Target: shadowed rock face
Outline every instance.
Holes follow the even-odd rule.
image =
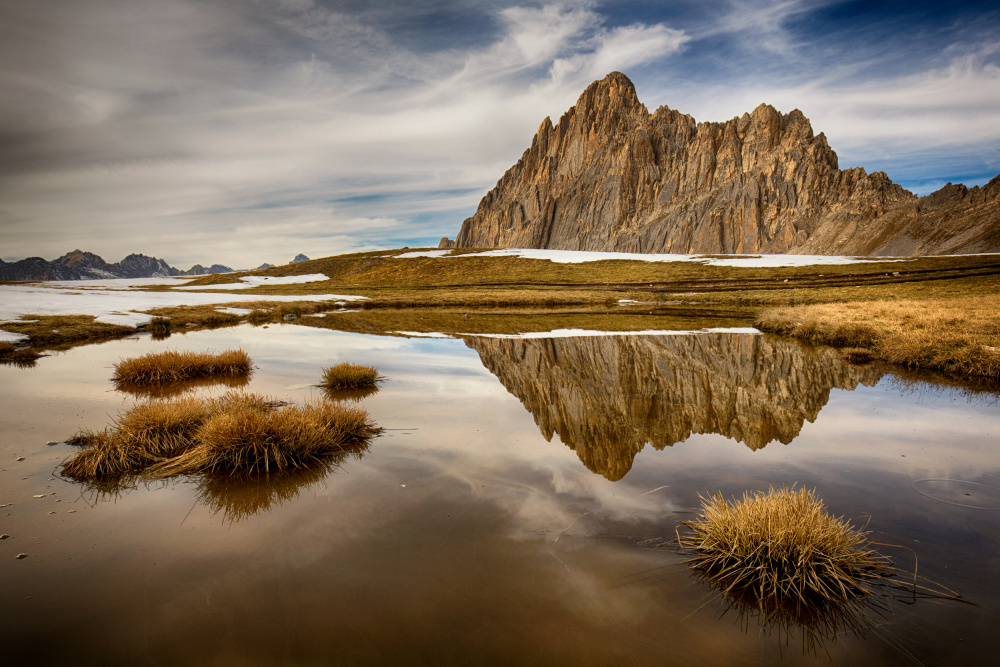
[[[787,445],[798,435],[805,421],[813,421],[828,400],[831,388],[854,390],[859,384],[872,385],[882,377],[876,368],[846,364],[837,352],[829,348],[810,350],[796,343],[759,335],[733,334],[703,334],[668,336],[624,336],[534,339],[467,338],[466,345],[479,353],[482,362],[532,414],[542,434],[549,441],[557,433],[561,441],[575,451],[587,468],[611,480],[621,479],[630,470],[634,457],[648,443],[659,450],[685,440],[693,433],[718,433],[756,450],[775,440]]]
[[[464,222],[455,242],[458,247],[506,247],[601,251],[687,253],[796,253],[878,255],[938,254],[1000,251],[1000,175],[982,189],[951,185],[920,199],[894,183],[882,172],[867,174],[863,168],[839,169],[837,156],[822,133],[814,135],[810,122],[798,109],[784,115],[767,104],[724,123],[696,123],[694,118],[663,106],[650,115],[627,76],[616,72],[590,85],[554,127],[547,117],[522,157],[481,201],[476,214]],[[444,238],[440,247],[451,247]]]

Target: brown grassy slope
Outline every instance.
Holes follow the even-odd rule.
[[[596,304],[623,298],[683,299],[696,302],[719,301],[755,306],[807,301],[865,300],[897,296],[937,295],[950,287],[958,291],[978,293],[1000,293],[1000,256],[933,257],[847,265],[746,268],[708,266],[692,262],[653,262],[617,260],[571,264],[511,257],[392,258],[394,251],[340,256],[269,269],[258,273],[273,275],[290,275],[322,272],[331,280],[311,283],[267,286],[244,291],[248,294],[296,294],[349,293],[371,297],[361,307],[521,307]],[[207,275],[205,283],[216,279]]]
[[[753,311],[653,306],[649,304],[625,307],[485,308],[382,308],[342,313],[332,312],[323,317],[303,317],[294,324],[343,331],[380,334],[402,332],[461,334],[514,334],[551,331],[558,329],[593,329],[609,331],[638,331],[658,329],[684,330],[731,326],[749,326],[753,318]]]
[[[780,288],[786,278],[806,286],[819,286],[858,282],[901,282],[951,271],[973,271],[1000,272],[1000,257],[980,256],[946,258],[936,257],[845,265],[749,268],[708,266],[694,262],[655,262],[616,260],[571,264],[513,257],[392,258],[404,250],[338,256],[268,269],[253,274],[281,276],[322,273],[330,277],[329,281],[253,288],[246,293],[298,294],[325,293],[337,286],[370,289],[455,287],[531,287],[637,289],[668,289],[681,292],[724,289],[737,285],[743,288]],[[194,284],[215,284],[239,280],[236,274],[200,277]]]
[[[967,377],[1000,381],[1000,294],[985,296],[957,296],[946,299],[907,300],[818,304],[766,309],[758,316],[756,326],[765,331],[787,335],[844,348],[856,348],[866,351],[871,357],[913,368],[924,368]]]

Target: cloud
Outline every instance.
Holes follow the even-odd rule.
[[[6,159],[0,158],[0,216],[6,253],[57,255],[65,243],[116,256],[135,250],[160,254],[177,263],[215,262],[252,266],[261,247],[276,247],[286,254],[300,251],[303,238],[331,237],[331,251],[371,245],[373,238],[439,236],[442,214],[453,228],[525,147],[541,117],[565,111],[586,84],[606,69],[653,61],[683,45],[684,35],[659,24],[608,28],[589,2],[501,8],[494,15],[498,31],[491,42],[462,49],[445,49],[417,55],[395,44],[384,30],[364,22],[364,16],[335,11],[309,1],[261,2],[252,10],[175,0],[167,0],[146,11],[131,10],[116,2],[90,2],[74,16],[56,19],[28,12],[22,19],[38,30],[59,36],[61,54],[52,66],[8,69],[2,75],[22,82],[1,116],[0,136],[12,137]],[[331,201],[380,194],[391,209],[341,215]],[[439,214],[425,232],[414,216]],[[35,103],[55,111],[40,117],[29,113]],[[21,57],[41,50],[21,42]]]
[[[996,163],[997,51],[995,40],[946,30],[904,71],[879,71],[885,57],[856,45],[849,24],[823,34],[802,28],[825,4],[801,1],[650,4],[633,11],[586,1],[488,3],[477,1],[349,4],[303,0],[261,0],[245,3],[169,0],[138,5],[124,0],[41,1],[5,4],[0,30],[0,238],[6,260],[32,255],[58,256],[72,245],[115,259],[135,251],[164,256],[170,263],[252,266],[277,255],[296,254],[306,242],[336,252],[403,240],[409,246],[454,233],[482,196],[521,155],[544,116],[559,118],[591,81],[619,69],[633,77],[646,104],[667,103],[706,121],[730,118],[766,100],[785,111],[801,107],[849,163],[893,164],[885,157],[922,150],[940,165],[950,150],[955,169],[988,169]],[[867,38],[891,33],[884,26],[865,33]],[[842,46],[841,57],[829,58],[829,51]]]
[[[962,180],[964,175],[981,184],[1000,171],[1000,125],[996,121],[996,109],[1000,108],[1000,67],[997,60],[1000,41],[954,45],[944,51],[944,62],[925,63],[924,68],[899,76],[859,76],[858,72],[875,68],[872,61],[846,61],[815,76],[774,84],[730,82],[688,87],[670,103],[700,120],[726,120],[766,102],[786,113],[798,107],[810,119],[816,132],[823,131],[841,158],[841,167],[864,166],[870,170],[886,170],[894,179],[924,195],[948,180]]]

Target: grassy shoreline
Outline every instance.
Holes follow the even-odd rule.
[[[327,281],[262,286],[238,291],[245,300],[224,305],[253,311],[250,317],[220,311],[214,306],[178,306],[147,310],[147,314],[169,319],[170,334],[249,322],[258,325],[291,321],[299,325],[363,332],[517,333],[565,328],[602,328],[620,331],[756,324],[763,330],[841,347],[854,359],[878,359],[905,367],[929,369],[960,378],[1000,380],[992,349],[1000,347],[1000,316],[993,304],[1000,294],[1000,255],[922,257],[839,265],[749,268],[705,265],[697,262],[650,262],[635,260],[607,260],[577,264],[513,257],[396,258],[409,249],[343,255],[251,272],[203,276],[188,285],[221,285],[238,282],[242,275],[283,276],[324,273]],[[26,316],[20,321],[0,324],[0,328],[28,336],[36,352],[135,334],[136,328],[101,324],[89,316]],[[989,302],[975,318],[974,335],[969,339],[967,311],[970,298]],[[329,294],[362,295],[367,299],[339,306],[315,297]],[[297,296],[301,301],[276,303],[258,299],[266,295]],[[170,287],[156,286],[147,291],[169,291]],[[895,302],[907,304],[901,310],[890,307]],[[935,311],[949,314],[917,317]]]
[[[758,317],[754,325],[763,331],[803,339],[844,349],[847,357],[859,360],[874,359],[914,369],[928,369],[954,376],[1000,382],[1000,295],[934,299],[816,304],[766,309]]]

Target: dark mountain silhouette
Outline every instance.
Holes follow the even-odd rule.
[[[233,271],[228,267],[216,264],[207,269],[198,264],[187,271],[181,271],[171,266],[161,259],[140,254],[130,254],[118,263],[108,263],[98,255],[77,249],[49,262],[38,256],[11,263],[0,261],[0,280],[19,281],[130,278],[200,275]]]

